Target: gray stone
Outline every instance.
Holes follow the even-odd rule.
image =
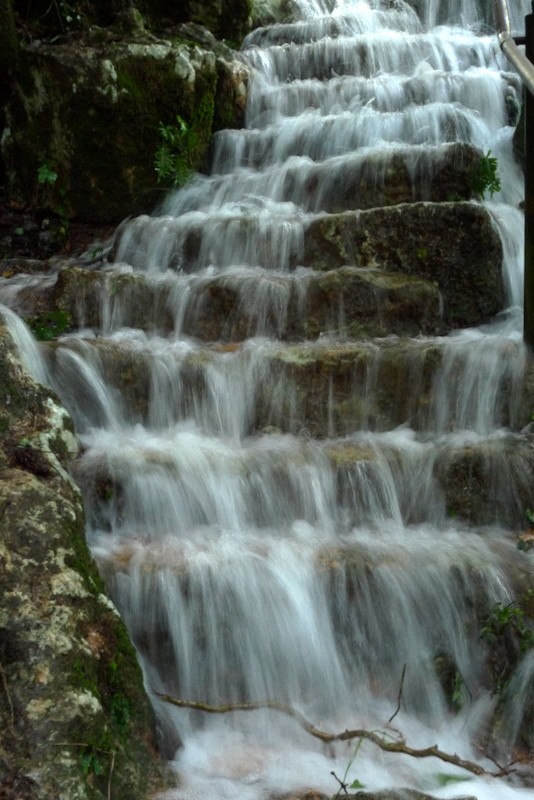
[[[0,330],[0,590],[2,598],[0,617],[0,795],[35,800],[55,800],[59,797],[81,800],[108,797],[108,783],[115,798],[142,798],[165,783],[163,768],[156,758],[152,713],[146,697],[136,657],[117,612],[107,597],[84,540],[84,519],[81,495],[66,471],[78,449],[70,419],[53,394],[30,377],[19,360],[16,347],[3,323]]]
[[[94,221],[118,221],[128,214],[137,213],[156,203],[160,196],[154,162],[157,150],[162,144],[160,125],[174,125],[179,112],[187,127],[179,152],[182,173],[200,168],[206,155],[212,134],[216,127],[241,124],[246,97],[247,69],[243,63],[234,59],[228,49],[220,56],[191,42],[164,40],[145,36],[131,40],[74,42],[53,45],[35,41],[25,49],[12,94],[6,106],[6,125],[1,142],[8,192],[12,200],[52,209],[63,217]],[[39,169],[45,169],[44,178],[39,179]]]
[[[372,267],[415,275],[437,283],[444,301],[443,315],[447,325],[453,327],[473,326],[487,321],[502,309],[504,300],[502,282],[502,247],[499,236],[487,211],[481,206],[470,203],[417,203],[323,216],[312,222],[306,230],[303,264],[323,271],[348,264],[360,267]]]

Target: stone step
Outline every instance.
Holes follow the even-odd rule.
[[[401,31],[379,31],[353,36],[340,36],[302,44],[284,44],[260,50],[250,49],[247,53],[247,59],[252,66],[260,70],[274,82],[282,82],[315,78],[326,80],[339,75],[349,74],[369,77],[377,73],[410,74],[423,62],[433,69],[443,71],[461,71],[473,66],[490,66],[495,58],[495,47],[492,37],[467,36],[460,43],[457,36],[453,30],[436,33],[412,34]]]
[[[412,75],[381,75],[369,77],[345,75],[334,77],[328,81],[309,79],[280,84],[265,83],[249,97],[247,112],[247,128],[262,128],[275,123],[284,117],[297,117],[311,109],[321,109],[323,114],[340,113],[346,111],[360,114],[363,108],[370,106],[378,112],[398,112],[436,102],[436,98],[443,102],[469,109],[483,119],[489,104],[496,109],[502,108],[501,125],[508,124],[507,116],[510,112],[504,105],[502,98],[515,92],[519,98],[520,87],[516,76],[511,73],[489,72],[483,68],[472,68],[467,71],[445,72],[427,69],[422,66]]]
[[[375,514],[377,501],[387,507],[388,482],[381,476],[385,464],[389,465],[395,477],[399,514],[405,524],[418,524],[433,520],[443,524],[445,518],[452,518],[454,527],[496,525],[522,532],[528,527],[526,512],[532,502],[532,480],[534,472],[534,452],[531,434],[519,435],[501,434],[485,439],[467,432],[426,441],[418,452],[416,444],[411,455],[396,446],[394,433],[390,444],[385,433],[385,446],[372,446],[366,454],[358,438],[335,444],[329,448],[329,455],[337,467],[337,487],[343,508],[352,509],[351,524],[361,525],[362,508],[367,511],[368,520]],[[361,481],[362,469],[366,481]],[[434,514],[428,512],[434,506]]]
[[[314,339],[325,333],[354,337],[358,336],[413,335],[443,332],[447,327],[441,315],[441,294],[434,283],[411,276],[384,272],[380,270],[343,267],[324,274],[301,268],[289,273],[273,272],[255,268],[232,268],[216,273],[208,271],[191,274],[168,274],[159,279],[132,272],[84,270],[76,267],[65,267],[60,271],[51,308],[65,312],[75,328],[91,328],[109,333],[126,326],[160,333],[193,336],[204,341],[241,341],[251,336],[275,336],[279,339]]]
[[[386,146],[363,148],[358,151],[331,157],[317,163],[304,156],[292,156],[282,165],[269,166],[264,172],[243,168],[228,175],[210,177],[198,176],[181,192],[170,199],[162,214],[171,218],[187,214],[185,222],[194,219],[194,211],[204,215],[216,212],[213,222],[218,223],[223,210],[228,218],[242,207],[253,222],[255,212],[269,204],[294,204],[293,213],[343,212],[347,210],[364,209],[421,201],[465,200],[475,196],[474,178],[483,153],[478,148],[464,143],[449,143],[440,145],[414,145],[390,144]]]
[[[379,140],[383,148],[389,144],[437,145],[448,142],[482,142],[490,136],[487,126],[483,127],[478,116],[467,108],[440,101],[393,111],[380,111],[372,103],[358,111],[358,125],[354,124],[354,111],[339,112],[329,115],[321,115],[316,109],[309,109],[297,117],[283,119],[283,126],[275,124],[261,129],[225,130],[216,134],[213,140],[211,170],[213,174],[224,174],[244,166],[255,169],[265,169],[268,164],[280,164],[293,156],[306,156],[317,163],[342,153],[375,146]]]
[[[521,597],[530,586],[527,558],[515,549],[512,538],[484,533],[414,527],[412,531],[378,530],[355,530],[341,540],[329,534],[313,542],[313,529],[301,524],[300,536],[281,542],[273,531],[254,530],[232,543],[218,531],[198,531],[195,540],[186,544],[172,534],[159,541],[123,540],[99,555],[99,567],[112,591],[123,585],[131,587],[127,614],[141,607],[146,611],[130,621],[137,649],[150,656],[153,667],[180,676],[179,661],[186,658],[198,665],[210,664],[214,649],[217,655],[217,690],[224,698],[246,683],[244,678],[252,665],[283,661],[294,646],[301,653],[329,643],[327,650],[357,666],[359,691],[380,689],[394,707],[401,674],[403,704],[442,697],[452,711],[470,703],[473,691],[488,691],[491,671],[482,666],[495,655],[478,637],[505,586]],[[464,684],[466,631],[472,632],[478,667]],[[255,637],[258,603],[264,606],[264,624],[259,638]],[[383,800],[408,800],[408,791],[384,793]],[[176,677],[172,694],[189,696]],[[317,646],[317,619],[323,623],[323,633]],[[413,800],[433,800],[430,796],[414,793]],[[364,796],[370,800],[379,800],[375,793]],[[304,660],[295,659],[295,672]],[[236,576],[247,575],[247,580],[236,581]],[[309,792],[302,794],[302,800],[310,800]],[[284,572],[279,564],[283,550]],[[286,800],[297,800],[293,792]],[[376,629],[386,634],[377,638]],[[169,626],[169,618],[179,622]],[[186,608],[191,614],[177,613]],[[243,648],[243,640],[252,644]]]
[[[422,531],[455,529],[468,535],[469,526],[480,527],[495,525],[521,533],[527,529],[526,509],[532,506],[532,478],[534,471],[534,453],[532,435],[499,434],[486,439],[466,433],[440,437],[431,441],[407,429],[381,434],[359,433],[345,439],[321,441],[269,434],[238,443],[226,439],[215,441],[186,426],[155,435],[135,429],[114,432],[106,441],[94,432],[83,439],[88,449],[76,467],[76,478],[88,498],[87,512],[94,530],[112,531],[118,539],[143,544],[181,537],[184,532],[197,530],[200,538],[216,536],[222,531],[249,531],[259,538],[272,536],[290,542],[302,535],[299,524],[310,526],[322,535],[314,538],[309,530],[311,547],[324,543],[324,538],[348,537],[356,529],[406,534],[405,526],[422,526]],[[153,510],[168,497],[172,502],[160,519]],[[144,508],[139,504],[139,487],[144,486]]]
[[[279,23],[254,29],[245,39],[241,48],[245,51],[252,47],[266,47],[291,43],[302,44],[322,39],[376,32],[386,27],[411,33],[421,32],[421,24],[415,12],[407,6],[400,8],[385,7],[381,9],[364,9],[358,17],[340,14],[335,16],[329,15],[296,22]]]
[[[502,266],[503,254],[499,235],[488,211],[477,203],[450,203],[407,203],[389,209],[376,208],[365,211],[307,217],[281,215],[266,225],[263,213],[226,215],[208,225],[205,215],[177,217],[141,217],[129,222],[119,234],[112,257],[132,265],[135,269],[157,274],[169,268],[192,272],[212,264],[223,267],[232,266],[224,261],[234,259],[233,264],[290,269],[300,264],[320,271],[349,266],[399,272],[427,279],[437,286],[443,299],[443,328],[474,326],[487,321],[504,307]],[[134,282],[132,276],[123,278],[125,284]],[[351,310],[345,306],[345,311],[351,319]],[[83,296],[83,288],[79,287],[78,295]]]
[[[487,209],[473,203],[447,203],[443,204],[407,204],[388,209],[319,216],[295,224],[294,238],[301,239],[300,260],[308,266],[290,271],[264,270],[252,267],[201,268],[207,257],[203,245],[212,242],[204,230],[204,244],[199,243],[203,231],[201,223],[153,218],[139,218],[131,222],[121,248],[124,258],[139,253],[150,240],[167,235],[180,251],[179,261],[187,256],[191,272],[137,272],[117,265],[105,269],[82,267],[79,262],[56,264],[48,275],[17,274],[0,282],[0,299],[32,322],[46,324],[46,314],[64,313],[71,329],[88,327],[108,333],[127,326],[165,334],[185,334],[206,341],[239,341],[249,336],[272,336],[286,340],[318,337],[322,332],[346,337],[433,334],[484,323],[504,307],[501,242]],[[217,230],[221,249],[230,234],[223,226]]]
[[[242,438],[267,430],[322,438],[344,436],[357,430],[384,431],[403,425],[437,436],[456,430],[472,430],[483,436],[502,426],[518,430],[529,423],[532,410],[529,395],[533,382],[532,368],[527,366],[523,344],[504,337],[400,340],[394,337],[363,342],[340,342],[326,338],[315,343],[287,345],[260,339],[244,343],[207,347],[187,341],[149,340],[141,334],[128,340],[119,333],[112,338],[83,340],[73,337],[48,346],[49,367],[54,384],[68,405],[79,429],[110,424],[113,428],[123,416],[127,425],[141,423],[156,431],[188,421],[208,434]]]
[[[315,219],[307,226],[301,263],[312,266],[317,270],[328,270],[346,264],[362,267],[373,267],[417,275],[437,283],[444,302],[443,316],[451,327],[464,327],[480,324],[496,314],[503,306],[502,246],[498,232],[487,210],[475,203],[416,203],[387,208],[376,208],[368,211],[330,215]]]

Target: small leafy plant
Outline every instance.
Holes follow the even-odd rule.
[[[42,341],[50,341],[55,339],[66,331],[70,325],[70,319],[68,313],[64,311],[58,310],[54,311],[44,312],[28,321],[29,326],[37,340]]]
[[[169,181],[175,186],[179,186],[186,182],[192,171],[188,156],[190,132],[190,127],[181,116],[177,114],[175,123],[166,125],[160,123],[159,128],[161,143],[156,151],[154,158],[154,167],[158,177],[158,181]]]
[[[523,609],[518,605],[517,601],[513,601],[506,605],[499,602],[492,608],[487,618],[486,623],[480,632],[481,638],[485,639],[489,644],[493,644],[506,636],[515,636],[518,642],[521,652],[524,652],[534,646],[534,631],[528,625],[526,621],[526,615]]]
[[[492,693],[499,694],[505,690],[522,654],[534,647],[534,630],[531,625],[530,616],[515,600],[507,604],[499,602],[492,607],[480,632],[480,638],[486,641],[489,646],[489,653],[488,664],[493,684]]]
[[[98,776],[102,775],[104,771],[104,767],[101,758],[95,748],[89,747],[80,753],[78,760],[82,773],[86,777],[90,777],[91,775]]]
[[[58,178],[58,173],[53,170],[47,162],[43,162],[38,168],[37,179],[40,186],[52,185],[55,184]]]
[[[491,151],[489,149],[486,154],[480,158],[471,175],[471,183],[473,191],[479,196],[484,197],[485,192],[488,191],[491,197],[501,189],[500,179],[498,173],[498,168],[497,159],[491,155]]]

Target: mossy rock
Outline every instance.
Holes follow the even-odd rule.
[[[487,321],[502,309],[504,302],[502,275],[502,247],[498,233],[487,210],[478,204],[465,202],[403,203],[397,206],[325,215],[311,222],[306,231],[303,264],[325,271],[349,264],[359,267],[373,268],[413,275],[435,282],[443,299],[443,319],[447,327],[464,327],[477,325]]]
[[[25,371],[7,327],[0,325],[0,515],[0,659],[4,688],[10,702],[0,704],[0,795],[50,800],[60,797],[101,800],[109,796],[124,799],[143,798],[166,783],[162,763],[156,754],[152,711],[144,691],[141,671],[122,621],[107,597],[84,538],[84,518],[81,495],[66,471],[77,449],[71,421],[55,396]]]
[[[154,162],[156,152],[162,143],[160,125],[174,125],[178,113],[187,127],[183,160],[189,170],[201,169],[214,129],[219,84],[224,95],[218,116],[219,124],[232,122],[230,85],[231,63],[218,64],[214,53],[199,47],[152,38],[142,41],[110,41],[106,43],[83,45],[78,41],[55,45],[36,43],[25,49],[17,75],[15,89],[6,108],[6,119],[9,132],[3,139],[2,154],[5,164],[7,189],[11,199],[27,204],[49,208],[65,217],[91,221],[114,222],[154,206],[166,187],[158,186]],[[236,119],[242,118],[244,103],[244,76],[241,68],[236,70]]]

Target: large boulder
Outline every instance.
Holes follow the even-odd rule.
[[[80,493],[66,472],[77,446],[69,417],[54,395],[31,377],[20,361],[18,348],[2,316],[0,335],[0,590],[2,597],[0,620],[0,797],[30,800],[56,800],[60,797],[99,800],[111,796],[125,800],[145,797],[163,784],[163,771],[155,753],[152,716],[136,657],[120,618],[105,594],[84,540],[84,518]],[[21,334],[20,324],[11,319],[10,328]],[[38,357],[34,353],[33,364],[39,369]]]
[[[115,23],[120,16],[134,11],[146,15],[157,28],[165,24],[174,24],[192,21],[203,25],[219,38],[241,41],[250,26],[251,0],[109,0],[70,0],[70,2],[48,2],[48,0],[13,0],[14,9],[30,31],[36,35],[55,36],[86,29],[91,26],[108,26]]]
[[[328,270],[345,265],[401,272],[436,282],[444,301],[443,315],[450,327],[464,327],[482,324],[503,308],[502,247],[499,235],[487,210],[479,204],[458,202],[443,203],[416,203],[322,216],[315,219],[307,228],[302,263],[320,270]]]
[[[116,221],[152,207],[165,186],[157,188],[156,157],[171,136],[175,139],[170,151],[175,160],[168,178],[183,177],[202,166],[215,126],[240,125],[246,97],[247,68],[226,48],[217,53],[190,38],[158,39],[142,32],[134,38],[114,40],[108,33],[102,42],[97,30],[90,38],[55,44],[36,41],[25,47],[6,111],[6,127],[1,140],[8,196],[19,203],[48,207],[64,217],[95,221]],[[162,125],[167,130],[167,141],[162,134]]]

